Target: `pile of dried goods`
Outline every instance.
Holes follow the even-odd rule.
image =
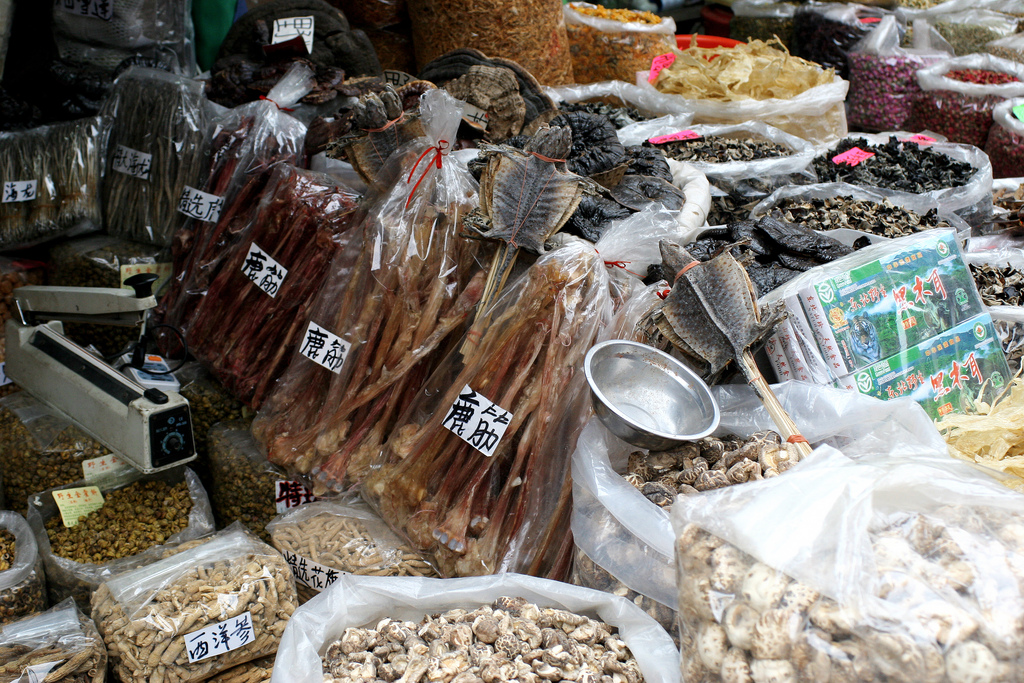
[[[0,511],[0,626],[45,609],[47,603],[44,572],[37,545],[27,522],[15,512]]]
[[[1024,492],[1024,379],[1016,378],[1005,395],[993,405],[976,401],[976,415],[950,414],[942,417],[936,424],[949,445],[950,455],[1001,472],[1014,477],[1009,485]]]
[[[936,208],[922,214],[895,205],[887,199],[880,202],[837,196],[833,198],[808,198],[792,197],[784,199],[772,208],[772,215],[778,214],[785,221],[799,224],[812,230],[823,231],[844,228],[873,233],[892,238],[901,237],[925,230],[940,227],[949,227],[948,222],[939,218]]]
[[[106,678],[107,655],[104,643],[92,621],[83,617],[69,600],[42,614],[28,617],[0,629],[0,683],[102,683]]]
[[[12,532],[5,529],[0,529],[0,571],[5,571],[11,568],[15,557],[15,538]]]
[[[628,106],[616,106],[603,102],[577,102],[573,103],[563,102],[558,105],[560,111],[564,113],[573,112],[583,112],[600,115],[608,118],[616,129],[621,129],[631,124],[652,119],[653,117],[643,114],[636,109]]]
[[[667,157],[681,161],[713,163],[767,159],[792,155],[792,150],[783,145],[770,140],[761,140],[753,138],[742,138],[711,135],[684,140],[675,140],[657,144],[657,148],[661,149]],[[653,146],[649,141],[645,146]]]
[[[1013,306],[1024,306],[1024,272],[1009,264],[997,265],[982,263],[970,263],[970,269],[984,303],[988,306],[1008,305]]]
[[[249,530],[269,542],[265,527],[277,514],[277,483],[288,479],[283,471],[270,463],[260,451],[250,433],[248,421],[218,423],[208,433],[208,449],[212,483],[210,494],[218,527],[225,527],[236,521],[243,523]]]
[[[576,83],[589,83],[614,80],[631,82],[637,72],[649,69],[654,58],[668,51],[675,46],[675,23],[650,12],[625,9],[612,9],[583,2],[575,2],[567,5],[565,11],[566,26],[572,59],[573,75]]]
[[[969,163],[956,160],[930,147],[911,142],[901,141],[892,135],[885,144],[874,145],[863,139],[849,138],[843,140],[825,153],[815,158],[813,165],[820,182],[846,182],[854,185],[879,187],[917,194],[966,185],[976,171]],[[833,162],[834,157],[847,152],[855,147],[874,154],[870,158],[855,165]]]

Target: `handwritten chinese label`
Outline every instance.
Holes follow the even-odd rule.
[[[837,155],[832,158],[833,163],[838,164],[844,164],[850,166],[855,166],[864,161],[874,156],[874,153],[863,150],[858,147],[854,147],[846,152]]]
[[[1012,108],[1012,112],[1015,117],[1020,121],[1024,121],[1024,103],[1013,106]]]
[[[5,362],[0,362],[0,387],[8,385],[14,383],[6,374],[5,368],[6,364]]]
[[[924,145],[931,144],[938,141],[934,138],[921,134],[916,134],[906,139],[906,141],[914,142],[920,145]]]
[[[228,619],[183,636],[190,664],[209,658],[220,655],[245,646],[254,640],[251,612],[247,611],[233,618]]]
[[[250,246],[247,256],[242,265],[242,273],[257,285],[260,289],[275,299],[288,272],[284,267],[272,258],[254,242]]]
[[[394,87],[399,87],[413,80],[415,80],[413,76],[405,72],[394,70],[383,70],[384,78],[386,82]]]
[[[306,357],[334,373],[338,373],[346,360],[351,345],[315,323],[310,321],[300,347],[300,353]]]
[[[307,558],[286,550],[281,552],[291,569],[296,581],[314,590],[321,591],[333,584],[341,573],[337,570],[317,563]]]
[[[685,130],[674,133],[650,138],[647,140],[652,144],[663,144],[668,142],[689,140],[702,138],[702,136],[694,131],[690,130]]]
[[[452,406],[441,424],[487,457],[492,457],[507,428],[512,415],[466,385]]]
[[[314,17],[309,15],[304,17],[293,17],[274,20],[271,44],[278,44],[292,39],[296,37],[302,37],[307,48],[307,52],[311,53],[314,35]]]
[[[94,486],[58,490],[53,492],[53,498],[61,514],[63,522],[66,527],[73,527],[78,524],[79,518],[101,508],[104,503],[104,499],[98,487]]]
[[[189,186],[185,186],[179,201],[178,211],[197,220],[217,223],[223,204],[223,198],[203,192]]]
[[[469,124],[482,130],[486,131],[488,123],[488,117],[487,112],[468,103],[463,103],[463,114],[462,118]]]
[[[152,155],[148,154],[120,145],[119,144],[113,156],[112,165],[113,170],[144,180],[149,180],[152,160]]]
[[[152,292],[159,292],[164,283],[172,276],[172,264],[167,262],[163,263],[124,264],[120,266],[120,279],[122,289],[132,289],[130,286],[123,284],[125,280],[134,275],[144,273],[152,273],[158,275],[158,279],[153,283]]]
[[[105,475],[112,474],[131,469],[131,467],[117,456],[113,454],[108,454],[104,456],[83,461],[82,464],[84,479],[90,481],[101,477]]]
[[[275,501],[277,513],[282,513],[306,503],[313,502],[316,498],[309,489],[299,482],[286,480],[278,480],[276,483],[276,496]]]
[[[113,4],[112,0],[55,0],[54,7],[63,11],[81,16],[85,16],[99,18],[108,21],[113,18]]]
[[[11,181],[5,182],[3,186],[2,203],[21,202],[30,201],[36,198],[37,180],[30,180],[28,181]]]
[[[653,59],[648,79],[649,83],[654,83],[662,70],[672,65],[675,60],[675,53],[666,53],[657,56]]]

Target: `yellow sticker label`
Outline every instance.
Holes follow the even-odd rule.
[[[143,264],[129,264],[120,266],[120,275],[121,287],[125,289],[130,289],[132,288],[123,284],[126,279],[132,276],[142,273],[153,273],[158,275],[158,280],[153,284],[152,291],[155,293],[159,293],[164,284],[172,275],[172,263],[145,263]]]
[[[61,514],[63,522],[66,527],[72,527],[77,525],[79,518],[101,508],[104,504],[104,498],[98,487],[94,486],[58,490],[53,492],[53,497]]]

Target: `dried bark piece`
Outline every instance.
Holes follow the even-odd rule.
[[[456,98],[487,112],[488,123],[485,137],[492,142],[501,142],[509,137],[520,133],[525,122],[526,106],[520,91],[514,72],[507,68],[476,65],[470,67],[466,73],[443,86]]]

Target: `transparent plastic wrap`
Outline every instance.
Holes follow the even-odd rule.
[[[291,572],[281,555],[236,524],[181,552],[144,567],[121,573],[103,582],[92,597],[93,617],[109,649],[113,669],[124,683],[145,683],[158,680],[203,681],[232,667],[274,653],[298,601]]]
[[[989,306],[988,311],[992,318],[994,327],[999,337],[1011,373],[1015,375],[1019,372],[1024,358],[1024,307],[1014,306]]]
[[[757,680],[884,680],[945,682],[1010,680],[1020,677],[1019,623],[1023,607],[1019,577],[1022,558],[1020,514],[1024,509],[1024,498],[971,466],[934,453],[906,452],[910,445],[893,441],[856,460],[825,446],[786,476],[680,499],[673,509],[679,591],[682,673],[686,680],[729,681],[734,672],[746,672]]]
[[[240,401],[232,396],[222,385],[197,363],[186,363],[182,368],[174,373],[180,384],[179,393],[188,400],[197,457],[190,466],[199,476],[207,488],[212,487],[208,442],[208,437],[213,426],[221,422],[245,420],[251,422],[252,411]]]
[[[240,522],[266,542],[271,540],[265,526],[277,516],[277,482],[287,480],[283,471],[269,463],[253,439],[246,421],[218,423],[208,433],[208,444],[212,484],[210,496],[218,526],[223,528],[236,521]]]
[[[46,572],[48,591],[51,603],[55,603],[72,596],[84,612],[89,613],[89,597],[102,582],[123,572],[155,562],[176,545],[213,532],[214,520],[207,495],[196,475],[190,469],[185,468],[144,475],[132,470],[127,470],[103,479],[79,481],[72,485],[51,489],[31,496],[27,518],[35,536]],[[172,485],[184,482],[191,505],[187,515],[187,523],[183,529],[167,537],[155,530],[148,532],[142,541],[135,533],[125,538],[123,529],[115,524],[136,515],[170,520],[170,510],[166,505],[157,510],[151,507],[135,509],[104,505],[97,514],[103,521],[97,524],[94,546],[104,548],[123,543],[137,543],[145,548],[136,553],[100,563],[78,561],[56,554],[51,544],[50,533],[62,527],[61,514],[53,495],[65,489],[96,486],[105,497],[128,486],[156,481]]]
[[[882,17],[889,14],[882,9],[849,3],[811,3],[798,6],[794,14],[792,41],[789,46],[794,55],[832,69],[845,78],[847,74],[846,54],[858,43],[873,31]],[[906,26],[899,26],[905,31]]]
[[[486,606],[547,624],[584,643],[589,628],[578,631],[566,624],[551,623],[552,618],[570,618],[578,624],[596,625],[586,619],[574,618],[563,610],[601,621],[618,631],[618,636],[636,659],[642,679],[648,683],[678,683],[678,655],[670,638],[658,624],[625,599],[605,593],[514,573],[503,573],[492,576],[452,579],[341,576],[333,588],[299,609],[287,628],[278,653],[278,661],[287,662],[292,666],[277,668],[271,683],[318,683],[337,679],[325,677],[321,654],[346,633],[362,628],[373,629],[381,620],[390,619],[394,626],[401,626],[401,620],[421,621],[425,615],[444,613],[450,610],[474,610]],[[608,647],[607,656],[617,659],[624,649],[620,643],[617,648]],[[541,610],[529,609],[516,613],[515,606],[526,602],[536,605]],[[581,672],[599,679],[603,671]],[[470,646],[477,637],[470,633],[464,647]],[[505,674],[498,673],[494,680],[504,678]],[[460,612],[452,612],[451,617],[458,618]]]
[[[1024,106],[1024,96],[1000,102],[993,109],[993,124],[989,131],[987,141],[984,148],[992,164],[994,178],[1016,177],[1024,171],[1024,121],[1013,112],[1015,108]]]
[[[324,284],[311,306],[301,331],[303,338],[290,358],[290,364],[256,418],[253,432],[273,462],[297,474],[314,478],[314,491],[346,489],[361,480],[389,437],[394,424],[453,343],[460,338],[483,291],[485,275],[475,260],[478,243],[460,236],[462,217],[478,204],[477,186],[466,166],[444,152],[448,140],[455,140],[463,105],[440,89],[430,91],[421,98],[420,111],[425,134],[397,150],[381,169],[382,189],[361,207],[354,231],[362,236],[336,255]]]
[[[272,545],[282,553],[295,575],[300,602],[304,603],[332,585],[341,574],[380,576],[437,576],[435,569],[410,547],[402,542],[373,511],[357,500],[314,501],[280,515],[267,525]]]
[[[0,134],[0,181],[2,188],[0,199],[0,247],[5,250],[33,245],[61,235],[98,229],[102,224],[99,190],[103,169],[103,158],[106,148],[107,125],[99,116],[20,131]]]
[[[973,54],[968,56],[949,59],[917,72],[917,80],[922,92],[915,96],[909,125],[911,129],[934,131],[946,137],[952,142],[969,144],[984,148],[991,127],[994,107],[1008,98],[1024,96],[1024,65],[986,54]],[[984,70],[1013,80],[1009,82],[994,84],[967,82],[950,76],[969,70]]]
[[[780,213],[783,220],[817,230],[855,230],[862,233],[894,238],[936,227],[953,227],[962,240],[970,236],[971,227],[956,214],[939,214],[939,203],[932,197],[840,183],[823,183],[799,187],[795,186],[781,188],[756,205],[749,216],[755,220],[765,215]],[[843,205],[841,197],[857,203],[862,210],[853,210]],[[868,207],[872,205],[882,205],[873,216]]]
[[[985,47],[986,52],[1000,58],[1024,64],[1024,35],[1020,34],[1013,35],[998,39],[988,43]]]
[[[576,569],[576,582],[587,587],[631,591],[633,600],[667,629],[674,632],[677,592],[673,556],[674,539],[668,510],[654,504],[625,479],[628,455],[638,450],[613,436],[597,419],[592,419],[580,436],[572,462],[574,508],[572,526],[575,545],[593,566]],[[941,454],[945,445],[926,414],[912,401],[883,402],[871,397],[803,383],[787,382],[772,388],[810,442],[845,446],[859,441],[857,448],[868,447],[880,440],[897,438],[923,444]],[[771,418],[748,386],[728,385],[713,388],[723,418],[716,434],[744,436],[776,428]]]
[[[154,273],[160,276],[153,291],[158,293],[171,275],[170,255],[161,247],[121,239],[107,235],[93,235],[60,242],[49,248],[49,260],[51,267],[50,284],[59,286],[121,288],[126,278],[138,273]],[[65,334],[72,340],[84,347],[93,346],[107,358],[125,350],[130,342],[138,338],[140,332],[138,328],[66,321],[64,325]]]
[[[23,517],[12,511],[0,511],[0,625],[43,611],[47,605],[45,577],[41,558],[31,529]]]
[[[273,672],[276,654],[271,655],[242,664],[215,675],[207,680],[208,683],[269,683]]]
[[[969,265],[983,302],[989,307],[1015,306],[1024,305],[1024,292],[1020,291],[1019,284],[1024,284],[1024,251],[1016,245],[965,252],[964,259]]]
[[[192,0],[169,3],[152,0],[94,0],[88,1],[56,0],[53,4],[53,36],[60,59],[70,64],[110,74],[127,59],[141,53],[160,54],[163,59],[173,54],[176,69],[188,76],[196,75],[197,71],[194,49],[194,32],[191,10]]]
[[[612,310],[607,270],[592,244],[569,238],[564,246],[544,254],[500,295],[426,381],[400,419],[371,474],[362,483],[362,492],[389,524],[438,565],[443,576],[465,576],[511,570],[559,579],[567,575],[573,549],[568,528],[571,488],[566,465],[590,406],[582,369],[583,356]]]
[[[15,315],[16,311],[13,298],[16,289],[26,285],[40,285],[45,284],[46,276],[46,264],[41,262],[22,259],[12,259],[0,257],[0,325],[4,324]],[[17,386],[8,379],[6,384],[0,384],[0,397],[8,395],[18,390]],[[0,339],[0,365],[5,361],[6,339]]]
[[[731,5],[733,16],[729,24],[730,36],[734,40],[745,41],[758,40],[767,41],[777,37],[787,49],[791,47],[793,38],[794,16],[797,7],[796,3],[780,2],[764,2],[757,0],[738,0]]]
[[[564,16],[572,58],[573,77],[576,83],[588,83],[612,80],[631,81],[637,71],[649,69],[653,58],[675,47],[676,24],[672,18],[628,10],[609,10],[584,2],[574,2],[563,5]]]
[[[928,22],[953,48],[956,55],[965,56],[984,52],[987,44],[994,40],[1012,35],[1017,32],[1019,21],[1017,17],[986,9],[969,9],[965,11],[929,16]]]
[[[205,179],[209,118],[202,83],[155,69],[133,66],[118,77],[104,106],[104,115],[112,119],[102,192],[105,227],[110,234],[126,239],[170,247],[175,232],[187,222],[187,215],[178,210],[185,187],[202,188]]]
[[[914,98],[920,91],[916,76],[917,71],[949,57],[948,53],[935,50],[900,48],[901,37],[896,17],[887,14],[876,27],[847,53],[850,86],[847,98],[847,116],[849,124],[857,130],[876,132],[905,129],[911,115]]]
[[[844,143],[821,154],[814,160],[819,182],[846,182],[860,186],[908,192],[930,196],[939,203],[939,212],[946,215],[955,213],[973,227],[989,219],[992,203],[992,167],[987,155],[981,150],[971,145],[937,142],[923,145],[910,141],[908,134],[851,134]],[[871,159],[852,166],[835,162],[836,151],[856,145],[865,151],[874,153],[879,148],[884,148],[886,152],[914,162],[914,167],[903,175],[890,173],[876,174]],[[940,161],[941,165],[927,159],[933,154],[939,154],[953,161],[968,164],[973,170],[967,178],[961,183],[923,192],[913,192],[914,183],[921,183],[919,170],[928,165],[945,173],[945,177],[954,177],[954,172],[941,169],[951,165],[949,161]],[[932,178],[925,181],[936,185],[942,181]],[[905,150],[915,153],[916,158],[906,156]]]
[[[26,512],[29,495],[82,480],[85,475],[84,462],[109,455],[109,450],[26,392],[18,392],[0,399],[0,470],[7,508],[21,512]]]
[[[107,652],[103,641],[94,623],[78,610],[73,600],[67,599],[43,613],[24,618],[0,628],[0,679],[6,683],[34,683],[45,680],[50,683],[105,683],[107,668]]]
[[[334,257],[353,239],[361,241],[361,231],[353,230],[354,197],[326,176],[281,164],[276,165],[258,203],[242,208],[249,222],[224,255],[222,264],[196,308],[187,335],[190,351],[232,394],[256,410],[286,366],[307,327],[307,313]]]

